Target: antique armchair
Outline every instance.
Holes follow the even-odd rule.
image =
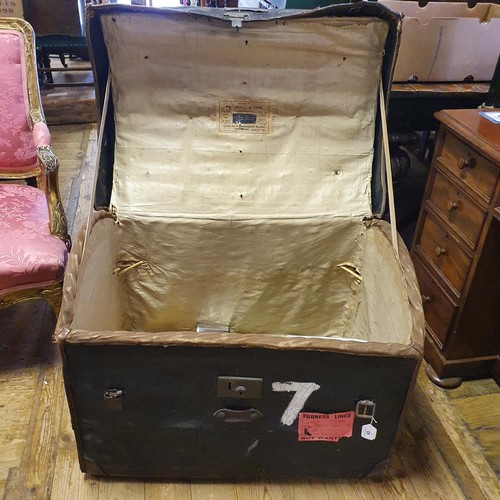
[[[60,198],[58,184],[58,161],[50,147],[50,135],[44,117],[40,99],[35,59],[34,34],[30,25],[25,20],[10,18],[0,18],[0,308],[31,299],[45,299],[58,315],[62,292],[62,282],[70,241],[67,230],[67,223]],[[27,185],[26,180],[32,180],[31,185]]]

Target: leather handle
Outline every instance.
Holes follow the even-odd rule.
[[[229,423],[247,423],[252,422],[259,419],[263,417],[263,414],[254,408],[252,408],[241,410],[234,410],[226,408],[223,408],[216,411],[213,416],[217,419],[224,422]]]

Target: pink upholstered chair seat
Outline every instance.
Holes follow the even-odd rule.
[[[26,86],[24,82],[26,77],[24,73],[25,64],[24,57],[24,45],[20,32],[7,31],[0,33],[0,170],[7,170],[17,172],[24,172],[32,170],[37,164],[36,150],[29,124],[29,107],[26,94],[24,90]]]
[[[51,235],[49,227],[49,215],[45,193],[41,190],[23,185],[11,184],[0,184],[0,294],[7,289],[56,281],[62,279],[67,257],[67,249],[65,243],[60,239]]]

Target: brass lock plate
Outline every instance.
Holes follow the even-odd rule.
[[[217,389],[217,396],[225,398],[252,399],[260,399],[263,379],[261,378],[219,376],[218,378]]]

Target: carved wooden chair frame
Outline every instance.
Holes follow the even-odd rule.
[[[6,170],[0,170],[0,181],[36,178],[37,187],[45,192],[49,213],[51,234],[63,240],[69,250],[71,242],[68,232],[68,226],[60,196],[58,181],[58,160],[49,145],[37,146],[37,163],[34,169],[20,173]],[[30,24],[22,19],[12,18],[0,18],[0,29],[21,32],[24,43],[24,54],[27,89],[26,89],[29,106],[30,128],[33,129],[38,123],[43,129],[46,125],[39,90],[36,63],[35,41],[33,29]],[[62,279],[56,282],[48,284],[34,284],[31,288],[19,290],[10,290],[0,291],[0,308],[8,307],[16,303],[32,300],[46,300],[52,307],[57,317],[60,309],[62,294]]]

